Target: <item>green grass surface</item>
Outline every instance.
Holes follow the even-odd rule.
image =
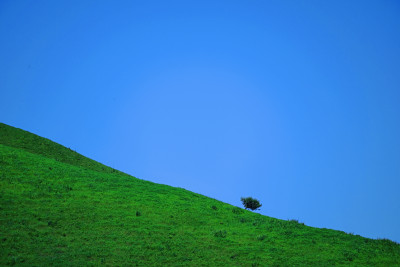
[[[72,150],[45,138],[36,135],[23,130],[0,123],[0,144],[6,145],[11,147],[20,148],[26,151],[44,156],[55,160],[73,165],[78,166],[97,171],[109,173],[121,172],[118,171],[102,164],[86,157]]]
[[[141,180],[100,164],[49,140],[0,123],[0,265],[49,266],[55,265],[70,266],[104,265],[115,266],[292,266],[331,266],[335,265],[374,266],[400,266],[400,245],[387,239],[379,240],[365,238],[334,230],[313,228],[294,221],[286,221],[264,216],[182,189]]]

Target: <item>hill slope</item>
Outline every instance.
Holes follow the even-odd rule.
[[[352,235],[338,231],[309,227],[295,221],[283,221],[247,211],[186,190],[144,181],[104,166],[51,141],[21,130],[2,124],[0,128],[0,265],[14,265],[39,266],[64,265],[79,266],[83,265],[154,266],[182,265],[202,266],[235,266],[312,265],[325,266],[334,265],[377,266],[400,265],[400,245],[388,240],[375,240]]]
[[[0,123],[0,144],[6,145],[11,147],[20,148],[28,152],[41,155],[55,160],[73,165],[82,167],[97,171],[109,173],[120,172],[107,166],[83,156],[80,154],[72,150],[45,138],[36,135],[23,130]]]

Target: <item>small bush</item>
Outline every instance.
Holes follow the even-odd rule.
[[[288,236],[292,236],[293,235],[293,231],[291,230],[286,230],[282,232],[283,235]]]
[[[223,238],[225,238],[227,236],[227,232],[224,230],[219,230],[214,232],[214,237]]]
[[[267,237],[264,235],[258,235],[257,238],[257,240],[262,241]]]
[[[235,207],[232,209],[232,212],[235,214],[239,214],[243,213],[243,210],[241,208]]]
[[[137,217],[141,216],[141,212],[140,211],[136,211],[136,215]]]
[[[299,221],[295,219],[292,219],[288,221],[292,224],[292,225],[297,227],[301,225],[305,225],[303,222],[299,222]]]
[[[214,210],[217,210],[218,209],[214,204],[211,208]]]
[[[251,197],[245,197],[247,198],[242,197],[241,200],[243,204],[246,209],[256,210],[260,208],[262,205],[258,200]]]

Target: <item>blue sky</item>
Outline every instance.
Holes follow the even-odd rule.
[[[241,207],[240,196],[251,196],[259,199],[263,205],[260,213],[283,219],[297,219],[308,225],[335,229],[375,238],[388,238],[400,242],[400,34],[400,4],[396,1],[374,1],[0,1],[0,121],[35,133],[60,143],[98,161],[143,179],[184,188]]]

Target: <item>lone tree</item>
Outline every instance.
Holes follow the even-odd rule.
[[[247,198],[242,197],[241,200],[246,210],[247,209],[256,210],[260,208],[262,205],[258,200],[251,197],[245,197]]]

